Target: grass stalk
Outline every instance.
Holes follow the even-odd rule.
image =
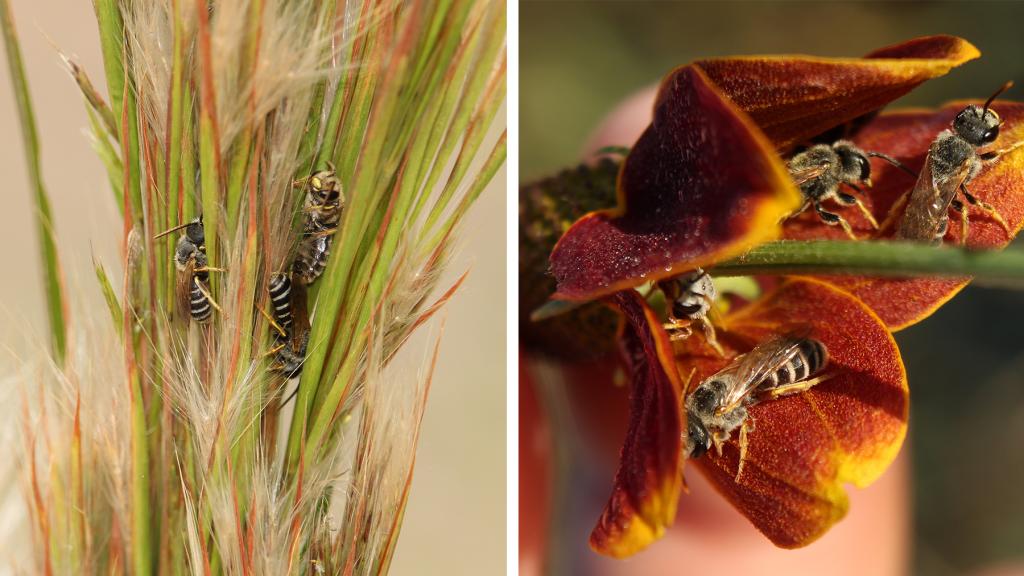
[[[827,274],[877,276],[898,278],[921,277],[973,278],[974,284],[1013,288],[1024,288],[1024,251],[1015,249],[999,250],[979,250],[948,246],[935,247],[918,243],[877,241],[778,241],[764,244],[753,249],[743,256],[720,263],[711,269],[713,274],[725,276],[741,276],[759,274]]]
[[[50,345],[55,359],[61,364],[66,355],[66,305],[63,293],[61,269],[56,246],[54,226],[50,200],[43,181],[40,148],[33,106],[9,0],[0,0],[0,19],[8,62],[8,68],[16,100],[27,169],[34,196],[37,236],[43,264],[43,280],[49,324]]]

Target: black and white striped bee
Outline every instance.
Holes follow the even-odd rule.
[[[748,442],[748,434],[755,428],[747,409],[757,404],[808,390],[827,378],[819,375],[828,363],[828,352],[823,343],[807,336],[791,333],[763,342],[747,353],[736,357],[723,369],[703,380],[685,400],[687,419],[687,432],[684,456],[692,458],[701,458],[713,445],[720,455],[722,447],[738,427],[740,456],[736,479],[742,473]]]
[[[276,274],[271,277],[268,290],[273,311],[270,319],[275,332],[275,346],[270,352],[274,357],[275,362],[271,366],[271,370],[278,372],[290,379],[300,375],[305,359],[309,336],[309,323],[307,314],[305,290],[301,284],[293,284],[291,277],[286,274]]]
[[[310,285],[321,275],[326,267],[334,234],[337,230],[345,200],[341,184],[334,171],[331,169],[317,172],[305,180],[308,190],[303,208],[304,215],[303,236],[299,244],[293,267],[295,277],[299,283]]]
[[[185,224],[172,228],[157,235],[155,239],[183,229],[184,233],[179,238],[176,244],[174,258],[175,266],[178,271],[175,291],[178,310],[189,310],[190,317],[198,323],[203,324],[210,321],[214,309],[221,310],[212,297],[209,286],[209,272],[219,270],[208,266],[202,217],[200,216]]]
[[[720,355],[723,351],[717,341],[715,329],[708,316],[717,295],[715,287],[709,274],[699,267],[689,272],[659,282],[659,287],[664,294],[669,307],[667,322],[663,325],[669,333],[672,341],[684,339],[692,334],[691,324],[696,323],[700,325],[708,342]]]

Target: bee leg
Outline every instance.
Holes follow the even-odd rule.
[[[908,191],[903,194],[890,208],[884,220],[881,225],[881,229],[886,229],[896,222],[903,211],[909,200],[910,192]]]
[[[1006,148],[988,152],[979,155],[981,160],[985,162],[991,162],[1006,154],[1011,152],[1024,144],[1024,140],[1021,140]]]
[[[828,211],[823,208],[819,202],[814,205],[815,209],[822,221],[829,225],[840,225],[849,237],[853,240],[857,240],[857,237],[854,235],[850,226],[842,217],[837,214]]]
[[[861,200],[849,194],[838,192],[835,198],[838,203],[845,206],[856,205],[872,226],[876,231],[879,227],[877,222],[871,213],[863,204]]]
[[[699,319],[702,329],[705,335],[706,342],[717,352],[719,356],[725,356],[724,351],[721,346],[717,341],[715,327],[706,316],[701,316]]]
[[[689,389],[694,376],[696,371],[696,366],[691,368],[691,369],[682,387],[682,392],[681,403],[685,405],[685,398]]]
[[[792,383],[776,387],[768,390],[768,394],[771,399],[776,399],[782,397],[791,395],[806,391],[823,382],[831,378],[832,374],[820,376],[806,380]]]
[[[798,216],[804,212],[811,206],[812,202],[809,200],[805,200],[803,204],[799,209],[792,213],[784,217],[783,220],[787,220]]]
[[[282,338],[287,337],[286,331],[277,323],[273,317],[269,314],[260,306],[256,306],[262,315],[267,319],[270,324],[278,333]]]
[[[1008,236],[1012,236],[1009,227],[999,212],[994,207],[987,203],[980,200],[968,191],[965,184],[961,184],[960,189],[968,203],[982,211],[995,221],[1001,226]]]
[[[722,456],[722,449],[727,438],[722,438],[718,433],[714,433],[711,438],[712,442],[718,456]]]
[[[198,267],[194,268],[194,272],[227,272],[227,270],[223,268],[205,266],[203,267]]]
[[[337,228],[330,228],[332,229],[327,229],[316,232],[310,234],[306,234],[305,238],[320,238],[332,236],[337,230]]]
[[[969,228],[969,222],[966,208],[963,205],[959,200],[955,199],[950,202],[951,209],[952,209],[960,215],[961,223],[961,232],[960,245],[966,245]]]
[[[262,355],[265,357],[269,357],[277,353],[285,347],[287,343],[281,343],[271,349]]]
[[[673,317],[669,317],[668,322],[664,323],[663,326],[665,330],[669,332],[671,341],[674,342],[686,339],[692,334],[692,330],[689,325],[689,321],[677,319]]]
[[[207,288],[200,282],[196,280],[195,284],[198,289],[204,296],[213,308],[217,310],[219,313],[223,314],[223,311],[213,298],[208,288]]]
[[[738,483],[743,472],[749,444],[749,432],[753,430],[753,422],[748,418],[741,426],[738,439],[739,455],[737,470],[734,480]]]

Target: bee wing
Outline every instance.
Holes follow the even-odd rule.
[[[292,316],[291,342],[290,343],[293,351],[300,355],[304,353],[305,342],[308,338],[310,327],[307,308],[307,298],[305,286],[300,282],[292,282],[290,298],[291,298]]]
[[[782,367],[795,356],[803,339],[807,335],[801,332],[782,335],[760,344],[748,353],[737,358],[719,374],[728,371],[732,377],[723,380],[732,385],[726,391],[720,411],[727,412],[740,405],[744,399],[754,393],[765,379]]]
[[[195,256],[191,255],[184,264],[178,271],[175,284],[175,291],[177,306],[176,310],[183,315],[186,320],[190,318],[192,282],[196,260]]]
[[[811,180],[817,178],[822,175],[828,170],[828,166],[824,164],[804,169],[801,169],[790,172],[791,178],[798,187]]]
[[[970,168],[969,164],[965,163],[955,172],[944,178],[935,178],[932,168],[932,157],[930,153],[910,195],[910,199],[899,228],[898,237],[920,240],[931,240],[939,228],[939,222],[946,218],[948,209],[958,189],[968,177]]]

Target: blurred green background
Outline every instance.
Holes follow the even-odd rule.
[[[1019,84],[1004,97],[1024,101],[1024,2],[787,3],[762,2],[676,3],[652,2],[525,2],[520,5],[521,92],[520,96],[521,176],[526,181],[575,163],[586,140],[601,119],[625,96],[657,81],[671,69],[699,57],[765,53],[801,53],[828,56],[858,56],[880,47],[922,35],[953,34],[966,38],[980,49],[984,56],[918,88],[893,106],[934,106],[951,99],[984,98],[1009,78]],[[907,446],[914,460],[912,573],[932,575],[957,574],[998,563],[1024,560],[1024,293],[970,287],[925,321],[896,335],[909,372],[912,396],[910,430]]]

